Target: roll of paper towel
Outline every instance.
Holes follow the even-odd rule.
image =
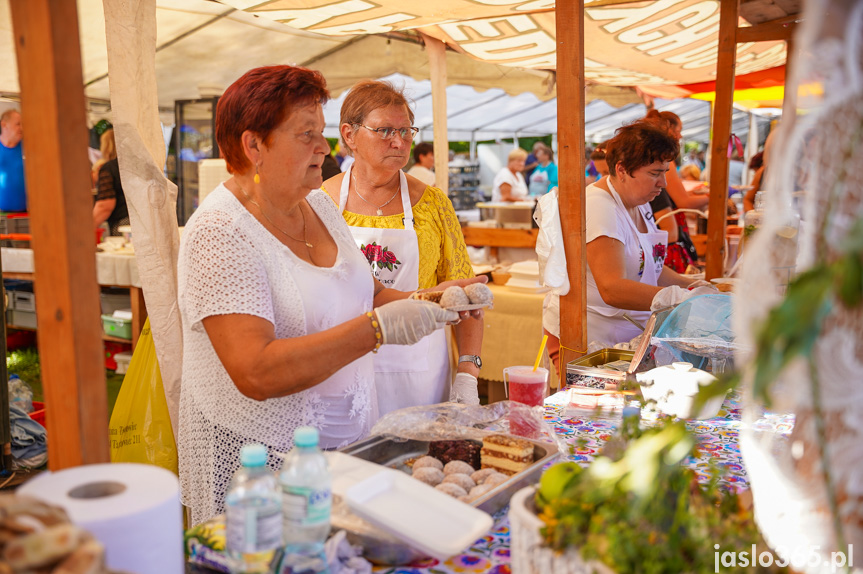
[[[139,574],[181,574],[184,570],[182,515],[177,477],[170,472],[155,466],[140,464],[117,464],[87,465],[39,475],[18,489],[19,494],[29,495],[62,507],[67,511],[72,522],[91,532],[106,547],[106,562],[110,569]]]

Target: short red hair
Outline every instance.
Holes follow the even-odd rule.
[[[241,173],[252,167],[243,150],[241,136],[247,130],[256,134],[266,145],[270,145],[272,133],[288,116],[293,109],[312,103],[324,103],[330,98],[323,75],[319,72],[300,67],[280,65],[257,68],[249,71],[231,85],[218,101],[215,126],[217,142],[222,156],[226,161],[229,173]]]

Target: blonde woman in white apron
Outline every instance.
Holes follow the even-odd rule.
[[[354,86],[342,105],[341,132],[344,143],[352,149],[355,161],[349,169],[325,182],[323,187],[337,203],[359,248],[368,261],[374,275],[386,287],[405,292],[430,288],[444,281],[469,278],[473,275],[460,227],[451,203],[441,190],[427,185],[401,171],[408,161],[413,138],[417,130],[412,127],[413,115],[403,94],[385,82],[367,81]],[[450,374],[448,345],[444,333],[436,333],[409,347],[383,349],[375,358],[375,377],[380,415],[405,407],[455,400],[478,405],[476,381],[481,363],[482,313],[467,314],[455,327],[455,336],[459,351],[458,373]]]
[[[587,293],[587,338],[608,347],[629,341],[642,332],[622,316],[626,313],[641,324],[646,323],[655,297],[665,288],[668,301],[676,304],[692,294],[686,288],[705,284],[678,274],[664,265],[668,232],[658,230],[648,203],[657,196],[666,184],[665,175],[678,153],[678,143],[664,131],[645,123],[639,122],[619,129],[608,145],[606,155],[611,175],[589,186],[586,193]]]

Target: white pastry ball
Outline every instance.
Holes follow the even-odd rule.
[[[424,456],[419,458],[413,463],[412,467],[414,471],[420,468],[430,467],[435,468],[439,470],[443,470],[443,463],[439,460],[433,457],[429,456]]]
[[[458,485],[453,483],[442,483],[435,486],[436,489],[456,498],[468,495],[467,494],[467,491]]]
[[[421,467],[423,468],[414,469],[412,476],[421,481],[432,486],[435,486],[441,483],[444,477],[444,472],[436,468],[428,467]]]
[[[488,476],[489,476],[498,472],[490,467],[485,469],[478,470],[471,474],[470,478],[477,484],[482,484]]]
[[[482,486],[488,485],[493,488],[501,484],[506,481],[510,478],[509,476],[499,472],[495,472],[490,475],[483,481]]]
[[[467,474],[449,474],[443,479],[442,484],[451,483],[457,484],[461,487],[468,493],[476,484]]]
[[[489,305],[493,303],[493,294],[490,288],[486,284],[480,283],[474,283],[465,287],[464,290],[468,297],[471,304],[482,304]]]
[[[453,460],[446,464],[443,469],[444,474],[448,475],[451,474],[463,474],[468,475],[472,474],[475,470],[472,466],[465,462],[457,460]]]
[[[451,286],[444,291],[440,302],[441,307],[448,308],[471,304],[469,298],[464,289],[457,286]]]
[[[473,487],[468,495],[471,500],[474,500],[484,495],[491,490],[492,490],[493,486],[486,483]]]

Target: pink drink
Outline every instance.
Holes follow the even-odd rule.
[[[511,367],[504,369],[505,379],[508,384],[509,399],[515,401],[531,406],[537,406],[542,405],[546,392],[548,375],[548,371],[543,368],[538,368],[534,372],[532,367],[526,366],[521,367]]]
[[[530,406],[542,406],[546,395],[548,376],[548,370],[543,368],[537,368],[535,372],[530,365],[504,368],[504,381],[508,388],[508,399]],[[536,438],[535,425],[524,417],[521,413],[513,412],[510,418],[510,429],[512,433],[530,438]]]

